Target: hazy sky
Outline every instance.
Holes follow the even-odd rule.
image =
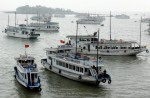
[[[27,5],[31,6],[40,5],[48,7],[57,8],[61,8],[70,9],[74,11],[85,12],[95,12],[108,11],[112,10],[110,11],[144,11],[149,12],[150,10],[150,0],[2,0],[0,4],[0,11],[7,11],[11,10],[11,11],[16,9],[17,7]]]

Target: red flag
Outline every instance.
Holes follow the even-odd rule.
[[[25,44],[25,48],[28,48],[30,46],[27,44]]]
[[[60,43],[65,43],[65,41],[64,40],[60,40]]]

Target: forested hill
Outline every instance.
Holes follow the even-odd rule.
[[[28,5],[26,5],[24,6],[18,7],[16,10],[17,13],[22,14],[35,14],[39,13],[42,14],[46,13],[55,14],[75,14],[77,13],[68,9],[67,10],[60,8],[53,8],[37,5],[39,6],[34,6],[32,7]]]

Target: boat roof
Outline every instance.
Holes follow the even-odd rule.
[[[54,47],[49,48],[45,48],[46,51],[52,51],[65,50],[69,50],[73,49],[73,46],[71,45],[60,45],[56,48],[52,48]]]
[[[77,35],[77,38],[97,38],[97,36],[91,35]],[[70,35],[68,36],[66,37],[68,38],[76,38],[76,35]]]
[[[20,57],[16,57],[15,60],[25,60],[23,61],[31,60],[35,60],[35,58],[27,55],[20,55]]]

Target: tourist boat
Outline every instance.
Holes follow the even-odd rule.
[[[119,15],[116,15],[115,18],[120,19],[130,19],[130,16],[123,14]]]
[[[5,28],[5,33],[9,36],[23,38],[27,38],[34,39],[40,36],[41,35],[35,32],[35,28],[27,26],[23,24],[18,25],[20,26],[7,26],[6,30]]]
[[[71,53],[72,47],[73,49],[72,45],[68,45],[63,45],[59,46],[56,48],[45,48],[47,57],[46,59],[42,59],[41,62],[44,67],[50,71],[51,71],[61,76],[63,76],[70,79],[77,81],[91,84],[98,85],[101,83],[105,83],[108,80],[109,85],[111,83],[111,79],[110,74],[109,76],[104,68],[104,64],[103,66],[101,59],[98,59],[98,60],[94,57],[90,57],[83,54],[78,53],[74,54]]]
[[[105,18],[104,16],[91,16],[89,15],[85,18],[77,20],[78,24],[99,24],[106,19]]]
[[[30,23],[29,25],[30,27],[34,27],[36,30],[37,31],[59,31],[59,23],[55,22],[54,22],[46,21],[48,22],[38,23]]]
[[[109,40],[105,39],[103,39],[99,40],[98,37],[100,36],[97,36],[97,32],[93,32],[95,33],[92,35],[70,35],[66,37],[69,38],[69,42],[73,47],[77,47],[78,52],[81,53],[95,55],[97,54],[97,48],[98,50],[98,54],[101,55],[107,55],[111,56],[122,55],[135,55],[144,51],[149,52],[147,48],[145,47],[147,46],[142,46],[141,43],[141,33],[140,36],[140,43],[138,43],[135,41],[125,41],[121,39],[117,40],[115,40],[111,39],[111,28],[110,31],[110,38]],[[111,11],[110,13],[110,29],[111,27]],[[76,49],[72,50],[72,52],[77,52],[74,50]],[[78,25],[78,22],[77,23]]]
[[[36,16],[32,16],[30,19],[34,21],[44,22],[51,21],[51,15],[41,15],[43,16],[38,15]]]
[[[103,39],[99,40],[99,44],[97,46],[98,37],[94,34],[92,35],[78,35],[77,38],[78,45],[77,46],[78,52],[86,54],[96,55],[97,53],[97,47],[98,49],[98,54],[101,55],[107,55],[111,56],[118,55],[135,55],[144,51],[149,52],[147,48],[146,47],[141,45],[135,41],[125,41],[121,39],[117,40],[114,40],[110,39],[112,40]],[[69,41],[72,46],[76,48],[76,35],[71,35],[66,37],[69,38]],[[74,50],[71,51],[74,52],[75,52],[75,48],[74,49]]]
[[[18,82],[26,88],[31,89],[35,89],[41,91],[41,85],[39,76],[39,72],[37,66],[37,64],[33,61],[36,59],[30,56],[28,56],[25,52],[25,55],[20,55],[20,57],[15,58],[15,59],[17,63],[17,64],[14,68],[15,73],[15,77]],[[25,47],[28,47],[28,45],[25,45]]]

